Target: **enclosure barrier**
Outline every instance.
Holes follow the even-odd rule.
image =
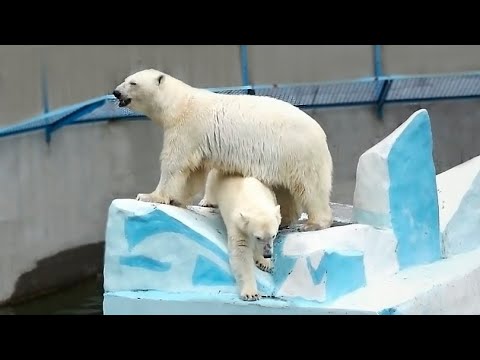
[[[243,94],[272,97],[283,100],[303,109],[375,105],[379,119],[383,119],[383,109],[386,104],[476,98],[480,97],[480,72],[466,73],[415,75],[377,76],[353,80],[314,83],[292,84],[249,85],[236,87],[208,88],[213,92],[225,94]],[[72,105],[63,107],[39,115],[20,123],[0,129],[0,137],[13,136],[21,133],[44,130],[46,141],[50,142],[52,134],[64,126],[105,121],[126,120],[146,120],[145,116],[117,106],[117,100],[110,94]],[[242,70],[243,82],[248,81],[247,70]]]

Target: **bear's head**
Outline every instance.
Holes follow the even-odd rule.
[[[119,100],[118,107],[127,107],[134,111],[146,114],[152,107],[161,108],[162,104],[161,101],[168,101],[167,96],[165,96],[166,89],[165,88],[168,82],[173,80],[170,76],[160,71],[153,69],[147,69],[135,73],[127,77],[122,83],[117,86],[113,92],[113,95]]]
[[[240,229],[243,233],[248,235],[251,243],[261,247],[264,249],[264,254],[270,254],[273,247],[273,243],[277,235],[281,221],[280,205],[277,205],[269,211],[253,209],[248,211],[239,211]]]

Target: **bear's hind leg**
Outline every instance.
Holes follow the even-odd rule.
[[[304,184],[297,188],[304,191],[299,191],[297,196],[298,200],[303,206],[308,217],[308,220],[300,226],[300,231],[314,231],[321,230],[331,227],[333,220],[332,211],[330,205],[330,190],[331,188],[327,179],[325,179],[319,183],[315,184],[317,187],[312,189],[308,187],[308,184]]]
[[[216,204],[216,200],[213,195],[213,190],[217,185],[217,180],[219,175],[217,169],[211,169],[208,173],[205,184],[204,188],[205,188],[203,197],[200,201],[198,205],[204,207],[210,207],[215,208],[219,206]]]
[[[192,172],[191,172],[188,178],[184,189],[186,189],[182,195],[183,201],[185,204],[192,204],[195,197],[199,194],[204,192],[206,185],[208,170],[204,168],[202,168]]]
[[[280,206],[281,218],[281,223],[279,229],[284,229],[296,223],[299,219],[301,212],[298,205],[298,201],[294,198],[289,190],[284,187],[279,186],[273,188],[277,201]]]

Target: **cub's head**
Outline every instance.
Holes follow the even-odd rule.
[[[263,248],[264,254],[271,254],[273,243],[277,235],[281,221],[280,204],[271,209],[271,211],[243,211],[239,212],[240,227],[242,231],[250,237],[251,242]]]
[[[161,99],[162,91],[165,91],[164,87],[169,80],[169,76],[166,74],[154,69],[147,69],[135,73],[127,77],[122,83],[117,86],[113,92],[113,94],[119,101],[119,107],[127,107],[138,112],[145,112],[155,103]]]

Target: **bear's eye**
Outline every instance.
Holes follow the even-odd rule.
[[[135,86],[138,84],[135,82],[130,82],[130,85]]]
[[[260,236],[256,236],[256,240],[261,241],[262,240]]]

